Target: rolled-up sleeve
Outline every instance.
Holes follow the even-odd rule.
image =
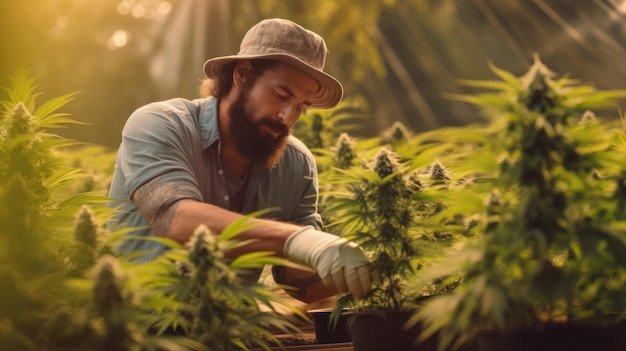
[[[194,159],[201,148],[197,134],[197,129],[188,124],[193,123],[193,118],[183,118],[190,113],[183,107],[178,110],[163,105],[151,104],[136,110],[129,118],[122,132],[122,145],[119,151],[117,165],[124,176],[124,189],[130,200],[138,188],[155,177],[161,177],[162,181],[176,183],[181,191],[177,192],[169,201],[175,201],[185,198],[191,198],[200,201],[202,197],[194,171]]]

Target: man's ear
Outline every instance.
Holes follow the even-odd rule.
[[[250,72],[252,68],[250,60],[241,60],[237,62],[237,63],[233,72],[233,82],[235,86],[241,86],[248,79]]]

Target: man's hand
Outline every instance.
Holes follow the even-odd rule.
[[[372,279],[376,274],[372,270],[371,264],[357,245],[335,235],[316,230],[311,227],[305,227],[292,235],[285,241],[284,252],[287,257],[314,268],[327,286],[343,292],[349,292],[358,297],[362,297],[371,289]]]

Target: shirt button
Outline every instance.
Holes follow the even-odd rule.
[[[225,201],[228,201],[229,200],[229,196],[227,195],[225,195],[224,198]]]
[[[223,173],[224,173],[222,169],[218,169],[218,171],[217,171],[219,175],[223,175]]]

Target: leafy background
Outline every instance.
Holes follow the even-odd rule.
[[[135,108],[147,102],[178,96],[194,98],[205,58],[235,53],[245,30],[262,18],[279,16],[294,20],[320,33],[326,38],[331,51],[327,61],[328,70],[344,82],[347,97],[362,97],[360,106],[371,115],[354,133],[369,137],[398,120],[418,132],[442,126],[463,125],[476,120],[476,111],[470,106],[449,101],[441,96],[445,93],[467,93],[469,88],[458,85],[458,79],[489,79],[493,77],[487,62],[520,75],[531,65],[533,53],[539,54],[548,67],[580,79],[601,89],[622,88],[626,79],[626,66],[622,63],[626,48],[626,1],[621,0],[383,0],[307,1],[249,0],[23,0],[0,2],[0,86],[8,86],[7,77],[16,69],[25,68],[38,77],[40,88],[48,97],[79,91],[78,99],[68,105],[68,112],[87,125],[76,125],[61,131],[64,136],[116,148],[123,122]]]

